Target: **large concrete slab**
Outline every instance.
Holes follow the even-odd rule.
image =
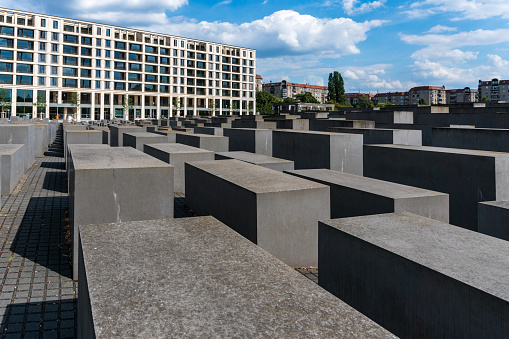
[[[223,131],[223,135],[229,137],[229,151],[243,151],[265,155],[272,156],[272,130],[268,129],[237,128],[225,128]]]
[[[24,173],[30,167],[32,166],[35,160],[35,124],[20,124],[8,124],[0,126],[0,144],[22,144],[26,145],[24,152],[25,152]]]
[[[284,171],[286,173],[323,184],[330,187],[331,218],[339,218],[379,214],[405,211],[440,221],[449,222],[449,198],[447,194],[375,179],[327,169],[304,170]]]
[[[493,201],[489,202],[482,202],[478,204],[478,231],[482,233],[508,241],[509,241],[509,201]]]
[[[1,183],[0,190],[0,195],[9,195],[14,189],[25,172],[24,169],[26,158],[25,151],[27,147],[23,144],[0,144],[0,179]]]
[[[323,185],[237,160],[223,160],[221,161],[207,161],[186,163],[186,205],[199,215],[212,215],[244,236],[292,267],[317,266],[317,221],[330,218],[329,188]]]
[[[250,338],[259,337],[276,338],[299,337],[333,338],[382,338],[393,337],[389,332],[275,258],[264,250],[248,241],[212,217],[189,218],[81,226],[80,272],[78,314],[78,338],[172,337],[191,338]]]
[[[223,128],[219,127],[195,127],[194,129],[194,133],[201,134],[207,134],[212,135],[223,136]]]
[[[460,128],[456,127],[452,128],[432,128],[432,146],[454,148],[480,150],[502,152],[509,152],[509,129],[468,128]]]
[[[144,132],[145,132],[144,127],[132,126],[120,125],[116,125],[118,126],[110,126],[110,146],[115,147],[119,147],[123,146],[123,133]]]
[[[170,164],[174,167],[174,192],[185,193],[185,162],[196,161],[214,160],[214,152],[211,151],[177,143],[159,143],[157,144],[144,144],[144,152],[160,160]]]
[[[330,132],[343,133],[362,134],[364,144],[389,144],[422,145],[422,133],[420,130],[400,129],[359,128],[332,127],[328,131]]]
[[[360,128],[375,128],[375,122],[366,120],[356,120],[334,119],[311,119],[309,122],[309,129],[313,131],[326,131],[332,127],[339,127]]]
[[[209,150],[215,152],[226,152],[229,150],[228,145],[228,137],[212,135],[202,134],[180,133],[176,135],[176,139],[177,143],[179,143],[198,148]]]
[[[363,175],[363,151],[362,147],[363,143],[363,135],[312,131],[275,130],[273,133],[273,156],[294,161],[295,169],[307,169],[326,168],[359,175]]]
[[[364,174],[369,177],[432,190],[449,194],[449,201],[450,223],[459,226],[472,230],[478,230],[477,202],[485,201],[500,201],[509,200],[509,153],[503,153],[445,148],[421,146],[395,145],[364,145]]]
[[[123,143],[124,147],[130,146],[138,150],[144,152],[144,144],[168,143],[168,137],[164,135],[147,132],[123,132]]]
[[[64,132],[65,137],[64,140],[64,154],[65,162],[67,165],[68,150],[68,146],[72,144],[103,144],[103,135],[101,131],[95,130],[72,129]]]
[[[319,285],[401,338],[433,338],[444,337],[467,338],[505,338],[509,332],[509,242],[405,212],[330,220],[319,223]]]
[[[215,160],[235,159],[270,169],[275,170],[282,172],[286,170],[293,170],[294,166],[293,161],[286,160],[264,155],[241,151],[234,152],[220,152],[215,154]]]
[[[176,138],[177,134],[186,133],[186,132],[179,131],[173,130],[160,130],[151,132],[152,133],[166,136],[168,139],[167,143],[176,143]]]
[[[77,280],[78,230],[79,225],[125,221],[131,221],[155,219],[172,218],[174,206],[173,167],[144,153],[128,147],[122,148],[105,147],[101,144],[97,147],[73,147],[69,144],[69,165],[68,169],[69,185],[69,209],[72,245],[73,263],[73,278]]]

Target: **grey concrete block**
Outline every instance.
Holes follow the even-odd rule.
[[[281,130],[275,130],[273,133],[273,156],[294,161],[295,169],[305,169],[326,168],[359,175],[363,175],[363,159],[362,152],[363,136],[355,134],[344,134],[328,132]]]
[[[328,132],[345,133],[362,134],[364,144],[392,144],[415,145],[422,146],[422,133],[420,130],[400,129],[390,129],[368,128],[354,128],[334,127],[330,127]]]
[[[509,201],[493,201],[489,202],[482,202],[478,204],[478,231],[485,234],[505,240],[509,241]]]
[[[176,142],[198,148],[209,150],[215,152],[226,152],[229,150],[228,145],[228,137],[203,134],[180,133],[176,135]]]
[[[144,151],[145,153],[152,156],[173,166],[174,168],[174,192],[185,193],[185,162],[196,161],[214,160],[214,152],[211,151],[177,143],[160,143],[158,144],[144,144]]]
[[[250,338],[262,336],[270,338],[299,337],[331,338],[336,337],[383,338],[394,337],[387,331],[314,283],[211,217],[177,219],[81,226],[80,275],[78,297],[78,338],[150,337],[229,338]]]
[[[150,132],[152,133],[160,135],[164,135],[167,136],[168,140],[167,142],[170,143],[175,143],[177,142],[176,139],[177,134],[183,133],[187,133],[185,132],[173,130],[157,130],[159,131]]]
[[[405,338],[431,338],[446,337],[469,338],[505,338],[509,332],[509,274],[508,265],[509,242],[470,231],[441,222],[404,212],[330,220],[319,222],[319,285],[396,335]]]
[[[468,128],[432,128],[432,146],[454,148],[480,150],[502,152],[509,152],[509,129]]]
[[[65,162],[67,165],[68,150],[68,146],[72,144],[103,144],[103,135],[101,131],[93,130],[70,129],[64,132],[65,137],[64,140],[64,154]]]
[[[406,211],[429,218],[449,223],[449,198],[447,194],[370,178],[326,169],[307,170],[284,171],[286,173],[323,184],[330,187],[331,218],[340,218]]]
[[[272,130],[268,129],[235,128],[223,128],[223,134],[229,138],[229,151],[243,151],[265,155],[272,156]]]
[[[0,144],[22,144],[26,145],[25,151],[24,173],[30,167],[32,166],[35,160],[35,124],[20,124],[9,124],[0,126]]]
[[[194,133],[201,134],[207,134],[212,135],[223,136],[223,128],[217,127],[195,127],[194,129]]]
[[[472,230],[477,230],[477,203],[484,201],[500,201],[509,200],[509,154],[483,151],[421,146],[395,145],[364,145],[364,175],[369,177],[432,190],[449,194],[449,207],[450,223],[459,226]]]
[[[128,147],[129,146],[143,152],[145,144],[168,143],[168,137],[163,135],[147,132],[123,132],[123,147]]]
[[[0,144],[0,179],[1,183],[0,190],[0,195],[9,195],[14,189],[25,172],[24,168],[26,159],[25,151],[27,147],[22,144]]]
[[[313,131],[326,131],[332,127],[339,127],[360,128],[375,128],[375,122],[366,120],[356,120],[334,119],[312,119],[309,123],[309,129]]]
[[[110,146],[115,147],[119,147],[123,146],[123,133],[142,132],[144,132],[143,127],[133,126],[117,125],[119,126],[110,126]]]
[[[173,175],[173,167],[148,155],[129,147],[121,148],[111,148],[101,144],[96,147],[75,147],[69,146],[69,166],[68,170],[69,184],[69,210],[72,242],[73,264],[73,278],[77,280],[78,250],[78,225],[114,222],[169,218],[173,217],[174,202]]]
[[[264,155],[241,151],[234,152],[220,152],[215,154],[215,160],[235,159],[274,170],[282,172],[286,170],[293,170],[294,166],[293,161],[286,160]]]
[[[272,130],[277,128],[277,122],[275,121],[252,120],[242,120],[238,119],[240,120],[235,120],[231,122],[231,127],[234,128],[240,128],[259,129],[272,129]]]
[[[186,162],[186,205],[200,215],[212,215],[244,236],[292,267],[317,266],[317,221],[330,217],[329,188],[323,185],[237,160]]]

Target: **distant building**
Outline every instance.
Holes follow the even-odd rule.
[[[468,87],[466,87],[462,89],[456,89],[446,90],[446,100],[447,104],[464,103],[477,102],[479,101],[478,94],[478,90],[476,89],[472,89]]]
[[[409,103],[409,93],[407,92],[389,92],[387,93],[377,93],[372,99],[375,105],[380,104],[378,103],[386,104],[390,103],[394,105],[408,105]]]
[[[346,102],[347,106],[349,104],[353,106],[357,103],[362,96],[367,96],[372,100],[373,100],[375,96],[374,94],[358,93],[345,93],[346,98]]]
[[[433,105],[446,104],[446,92],[444,87],[434,86],[422,86],[418,87],[414,87],[409,90],[409,104],[414,105],[419,103],[420,99],[424,99],[427,105]]]
[[[257,91],[261,91],[264,89],[262,88],[263,82],[262,84],[263,79],[261,75],[256,74],[256,79],[255,90]]]
[[[499,80],[495,78],[490,81],[485,81],[479,80],[478,91],[479,102],[485,97],[490,101],[509,101],[509,80]]]
[[[305,84],[291,83],[285,80],[275,83],[267,83],[263,84],[263,90],[268,92],[272,95],[284,99],[288,97],[295,99],[297,94],[303,94],[306,92],[310,92],[319,102],[323,104],[327,101],[328,89],[326,86],[321,86]]]

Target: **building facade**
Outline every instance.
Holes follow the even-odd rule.
[[[97,23],[15,10],[0,8],[0,90],[10,96],[11,106],[7,114],[36,116],[50,118],[65,118],[72,115],[78,120],[165,118],[169,116],[182,115],[253,114],[256,110],[255,99],[256,51],[252,49]]]
[[[446,100],[447,104],[464,103],[478,102],[479,101],[478,94],[478,90],[476,89],[472,89],[468,87],[466,87],[462,89],[458,89],[446,90]]]
[[[261,75],[256,74],[256,85],[255,87],[256,91],[262,91],[263,89],[263,79]]]
[[[409,90],[409,104],[414,105],[419,103],[420,99],[424,99],[427,105],[433,105],[446,104],[446,93],[444,87],[434,86],[422,86],[418,87],[414,87]]]
[[[489,101],[509,101],[509,80],[500,80],[495,78],[490,81],[485,81],[479,80],[478,93],[479,101],[482,101],[484,97]]]
[[[409,103],[409,93],[407,92],[390,92],[386,93],[377,93],[372,99],[375,105],[379,104],[379,103],[383,104],[404,105],[408,105]]]
[[[367,96],[372,102],[375,96],[376,95],[364,93],[345,93],[346,100],[346,104],[348,105],[355,106],[359,101],[359,99],[363,96]]]
[[[268,92],[272,95],[276,97],[284,99],[288,97],[296,100],[296,94],[304,94],[309,91],[319,102],[323,104],[327,101],[328,89],[326,86],[320,86],[305,84],[290,83],[285,80],[277,83],[272,83],[272,82],[263,84],[263,90]]]

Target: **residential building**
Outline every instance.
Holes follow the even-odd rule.
[[[374,104],[376,105],[380,103],[383,104],[404,105],[408,105],[409,103],[409,93],[407,92],[389,92],[387,93],[377,93],[372,100],[373,100]]]
[[[297,94],[303,94],[309,92],[322,104],[327,101],[328,89],[326,86],[321,86],[305,84],[291,83],[284,80],[280,82],[274,83],[271,82],[263,84],[263,90],[268,92],[272,95],[284,99],[288,97],[295,99]]]
[[[358,103],[359,99],[363,96],[367,96],[372,100],[374,99],[375,95],[371,94],[363,93],[358,92],[360,93],[345,93],[346,100],[346,104],[348,105],[352,105],[353,106]]]
[[[98,23],[29,12],[0,8],[0,86],[11,94],[13,115],[33,115],[37,110],[38,115],[46,118],[65,117],[76,112],[75,119],[80,120],[162,118],[174,115],[229,114],[232,107],[237,114],[256,112],[255,99],[256,51],[253,49]]]
[[[435,105],[446,104],[446,93],[444,87],[434,86],[422,86],[418,87],[414,87],[409,90],[409,104],[414,105],[419,103],[420,99],[424,99],[427,105]]]
[[[462,89],[456,89],[446,90],[446,100],[447,104],[463,103],[478,102],[478,90],[476,89],[472,89],[468,87],[466,87]]]
[[[490,81],[485,81],[479,80],[478,91],[479,102],[485,97],[489,101],[509,101],[509,80],[500,80],[495,78]]]
[[[263,79],[261,75],[256,74],[256,85],[255,87],[256,91],[262,91],[263,89],[262,87],[263,83]]]

